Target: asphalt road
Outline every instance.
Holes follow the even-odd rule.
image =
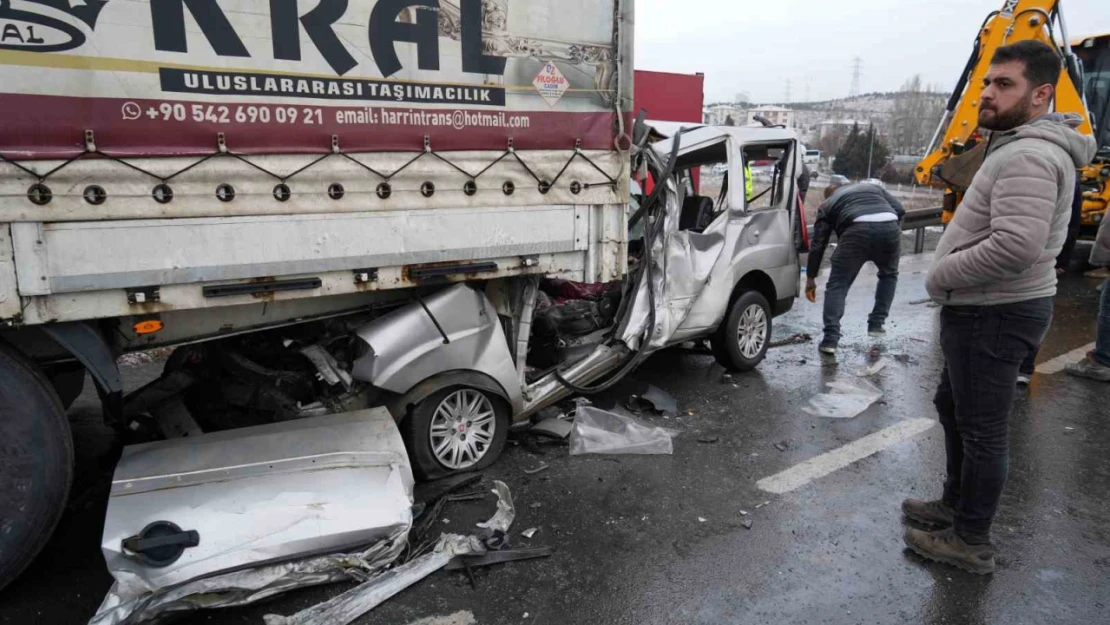
[[[902,549],[899,503],[906,496],[931,497],[939,495],[944,463],[942,433],[930,400],[941,367],[937,345],[937,310],[922,302],[926,257],[906,257],[886,340],[867,340],[865,326],[875,279],[866,269],[851,293],[839,365],[823,366],[816,353],[821,310],[805,301],[775,323],[776,338],[808,331],[815,341],[773,349],[758,371],[730,377],[709,357],[668,351],[655,356],[629,381],[596,403],[612,405],[652,383],[678,397],[680,417],[646,419],[679,430],[672,456],[569,456],[566,447],[514,444],[486,475],[511,486],[518,513],[512,536],[514,545],[553,545],[554,557],[479,570],[474,589],[463,574],[437,572],[356,622],[365,625],[531,624],[808,623],[851,624],[1110,623],[1110,385],[1073,379],[1062,373],[1037,375],[1030,389],[1019,391],[1011,422],[1011,472],[994,530],[1001,566],[993,577],[978,577],[926,562]],[[94,405],[84,401],[72,412],[80,464],[71,507],[46,551],[24,576],[0,594],[0,623],[82,623],[93,613],[111,582],[97,548],[114,448]],[[1039,357],[1053,371],[1056,357],[1093,342],[1097,282],[1074,274],[1062,282],[1055,321]],[[880,401],[852,419],[818,418],[801,411],[826,380],[864,368],[876,345],[890,363],[871,380],[885,392]],[[261,623],[263,613],[291,614],[349,588],[339,585],[295,592],[260,606],[195,614],[183,623]],[[831,471],[781,495],[762,491],[756,483],[814,458]],[[465,533],[494,512],[494,497],[448,505],[442,530]],[[896,433],[861,460],[837,467],[837,450],[881,431]],[[129,385],[157,374],[157,363],[127,370]],[[533,526],[539,530],[530,541],[518,533]],[[543,464],[551,468],[534,475],[524,473]]]

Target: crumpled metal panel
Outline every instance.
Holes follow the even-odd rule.
[[[133,574],[122,572],[115,574],[116,580],[89,625],[131,625],[173,613],[208,608],[224,608],[251,604],[291,590],[343,581],[364,579],[379,573],[392,564],[406,548],[409,528],[405,526],[361,552],[312,557],[221,574],[192,581],[171,588],[150,591],[142,580]]]
[[[159,591],[191,580],[246,566],[257,566],[318,553],[335,553],[386,538],[410,528],[413,480],[408,457],[393,418],[382,408],[126,447],[114,475],[101,548],[110,571],[130,596]],[[170,521],[185,531],[199,532],[199,545],[186,549],[175,563],[159,568],[149,566],[124,549],[122,542],[156,521]]]
[[[494,307],[485,295],[464,284],[459,284],[424,298],[424,306],[415,302],[370,323],[357,331],[358,336],[371,347],[371,351],[354,363],[353,376],[388,391],[404,394],[421,382],[441,373],[456,371],[476,371],[491,377],[504,391],[515,413],[523,406],[522,392],[507,340]]]

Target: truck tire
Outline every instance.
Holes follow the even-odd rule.
[[[61,401],[49,381],[37,366],[10,348],[0,344],[0,474],[0,590],[17,577],[45,545],[64,511],[73,474],[73,446],[69,426]]]
[[[486,390],[465,386],[454,386],[436,392],[417,403],[399,426],[417,478],[423,480],[435,479],[453,474],[483,470],[491,465],[500,455],[506,442],[510,423],[508,406],[504,399]]]
[[[742,293],[733,302],[725,319],[711,340],[712,350],[717,362],[727,369],[738,371],[749,371],[759,365],[765,357],[772,336],[772,318],[770,306],[766,298],[759,291],[749,290]]]

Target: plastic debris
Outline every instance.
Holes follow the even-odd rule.
[[[708,444],[713,444],[717,443],[721,440],[719,436],[714,436],[710,437],[706,437],[697,439],[699,443]]]
[[[852,376],[838,376],[826,383],[827,390],[811,398],[808,405],[801,407],[803,411],[813,416],[829,418],[853,418],[864,411],[883,396],[883,391],[863,378]]]
[[[524,469],[524,473],[528,475],[532,475],[537,474],[546,470],[550,468],[548,464],[542,464],[536,468],[530,469]]]
[[[753,526],[753,521],[746,519],[741,521],[741,525],[746,529],[750,530]]]
[[[529,528],[520,533],[521,535],[526,538],[530,539],[534,536],[537,531],[538,533],[538,528]]]
[[[673,415],[677,414],[678,408],[677,400],[674,397],[655,386],[649,385],[647,391],[643,394],[642,399],[648,402],[660,413]]]
[[[664,428],[650,425],[633,417],[616,414],[589,407],[581,407],[578,411],[570,441],[570,455],[597,454],[663,454],[668,455],[673,453],[672,437],[676,435],[674,431]]]
[[[698,517],[698,521],[701,523],[703,523],[707,522],[707,519],[702,517]]]

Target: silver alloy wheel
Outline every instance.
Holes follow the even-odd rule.
[[[767,317],[762,306],[753,303],[745,309],[738,323],[737,336],[739,351],[746,359],[753,359],[759,356],[766,342],[767,322]]]
[[[490,449],[496,433],[496,416],[490,399],[482,392],[471,389],[461,389],[444,398],[434,412],[429,429],[429,438],[434,456],[444,467],[455,470],[465,469],[476,465]]]

